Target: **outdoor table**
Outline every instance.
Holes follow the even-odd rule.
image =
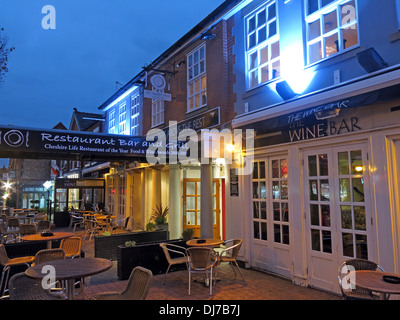
[[[100,214],[95,214],[95,218],[98,220],[102,220],[106,222],[106,229],[107,231],[111,231],[111,221],[117,217],[113,215],[109,216]]]
[[[29,277],[42,280],[48,273],[46,272],[42,273],[42,268],[45,266],[53,266],[55,270],[55,280],[66,280],[66,296],[68,300],[74,300],[74,293],[75,279],[82,279],[105,271],[111,268],[113,264],[111,260],[100,258],[80,258],[78,259],[62,259],[50,261],[36,265],[27,269],[24,273]]]
[[[52,236],[44,236],[43,237],[41,233],[38,233],[21,237],[21,240],[26,241],[47,241],[47,249],[51,249],[52,244],[52,240],[58,240],[71,237],[75,234],[71,232],[54,232]]]
[[[199,247],[215,247],[220,245],[224,243],[224,241],[220,239],[212,239],[208,238],[206,239],[192,239],[187,241],[186,244],[186,245],[190,246]]]
[[[380,293],[382,298],[387,299],[389,298],[390,294],[400,294],[400,283],[394,283],[386,282],[383,277],[394,277],[400,280],[400,275],[388,273],[387,272],[364,270],[355,271],[355,276],[354,281],[357,286],[365,289]]]

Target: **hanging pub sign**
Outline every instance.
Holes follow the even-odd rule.
[[[45,130],[25,128],[17,128],[13,126],[0,126],[0,156],[10,158],[35,158],[58,159],[81,159],[100,160],[116,158],[121,159],[144,158],[149,144],[144,137],[102,134],[98,133],[85,133],[73,131],[53,130]]]

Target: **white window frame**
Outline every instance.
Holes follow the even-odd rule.
[[[139,110],[140,105],[139,94],[137,94],[132,96],[131,97],[131,123],[130,134],[134,136],[139,135],[139,120],[140,108]]]
[[[115,110],[113,110],[109,112],[108,132],[111,134],[115,133]]]
[[[280,43],[278,11],[277,1],[273,0],[254,11],[246,17],[245,22],[246,50],[246,72],[247,78],[246,85],[248,90],[261,86],[272,81],[276,81],[280,76]],[[275,16],[268,17],[270,10],[275,6]],[[262,18],[265,13],[265,22]],[[271,27],[275,24],[275,30]],[[254,46],[252,44],[254,40]]]
[[[123,102],[119,107],[119,134],[123,134],[123,135],[127,134],[126,128],[127,129],[126,121],[127,117],[126,102]]]
[[[306,43],[307,60],[305,64],[311,65],[338,55],[359,46],[359,41],[360,39],[359,34],[358,7],[357,0],[334,0],[329,4],[323,7],[322,6],[322,0],[313,0],[318,2],[319,9],[308,15],[308,0],[305,0]],[[350,29],[356,29],[357,37],[357,43],[349,46],[345,44],[343,32]],[[325,27],[322,22],[325,18],[324,18],[333,12],[336,11],[336,27],[334,27],[330,30],[324,30]],[[328,53],[326,40],[331,37],[335,37],[337,33],[336,48],[336,52]],[[310,46],[320,45],[320,58],[311,60]],[[319,21],[319,29],[314,29],[319,31],[319,34],[310,39],[311,28],[310,25],[315,22]],[[342,7],[349,3],[354,2],[354,11],[344,12]],[[355,15],[354,19],[350,16],[353,14]]]
[[[206,61],[206,44],[204,43],[199,46],[188,54],[186,58],[187,60],[187,111],[188,113],[203,107],[207,105],[207,84]],[[200,53],[203,52],[203,55]]]
[[[152,115],[151,119],[152,127],[155,127],[160,125],[164,123],[164,100],[156,99],[152,99]],[[158,90],[154,88],[153,87],[153,91],[155,91],[161,93],[164,91],[162,90]]]

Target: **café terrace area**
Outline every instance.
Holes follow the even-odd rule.
[[[228,262],[221,262],[217,256],[230,245],[218,245],[212,246],[209,260],[216,262],[212,275],[217,277],[210,289],[208,275],[191,273],[190,292],[189,296],[189,273],[185,263],[178,265],[172,265],[167,275],[165,273],[168,262],[165,254],[160,247],[160,243],[173,243],[169,240],[152,242],[152,248],[157,248],[155,264],[145,259],[139,262],[143,268],[131,261],[125,274],[121,276],[121,261],[100,250],[105,244],[95,245],[96,241],[106,240],[120,236],[129,236],[131,232],[126,231],[123,226],[117,227],[107,220],[101,225],[102,230],[95,234],[91,228],[101,226],[87,222],[80,225],[73,221],[69,227],[57,228],[50,222],[50,229],[42,230],[44,223],[40,222],[42,217],[36,213],[15,213],[2,216],[2,242],[6,252],[0,249],[3,268],[3,283],[8,282],[2,300],[17,299],[49,299],[49,294],[57,299],[91,300],[106,296],[105,292],[123,292],[134,283],[134,288],[146,287],[138,299],[153,300],[341,300],[340,296],[296,285],[289,280],[258,270],[240,267],[240,274],[235,264],[232,268]],[[39,286],[44,275],[39,273],[45,264],[55,266],[56,278],[61,284],[55,289],[45,290]],[[72,258],[67,255],[74,248],[68,246],[68,239],[79,239],[81,252]],[[117,300],[125,298],[135,299],[135,294],[115,297]],[[26,225],[36,226],[32,231],[25,231]],[[143,247],[146,243],[133,244],[133,248]],[[134,270],[142,273],[132,277]],[[170,251],[170,257],[177,258],[175,254]],[[205,243],[199,248],[210,248]],[[203,242],[195,238],[192,243]],[[60,254],[61,248],[65,249],[65,254]],[[83,288],[79,283],[78,279],[84,282]],[[179,247],[168,246],[175,251]],[[130,259],[136,260],[133,252]],[[181,238],[179,244],[186,244]],[[98,215],[97,221],[103,220]],[[107,230],[107,235],[100,235]],[[142,237],[145,232],[138,232]],[[68,266],[60,266],[67,262]],[[15,225],[16,220],[21,222]],[[186,249],[192,247],[185,245]],[[183,249],[184,254],[189,254]],[[155,249],[145,249],[150,251]]]

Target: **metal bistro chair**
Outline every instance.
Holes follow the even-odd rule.
[[[129,216],[125,218],[114,222],[111,222],[111,227],[113,234],[115,230],[119,230],[128,231],[128,227],[129,223],[131,217]],[[122,221],[123,223],[120,226],[120,224]]]
[[[186,252],[186,248],[172,244],[165,243],[161,243],[160,246],[162,248],[168,263],[169,264],[162,282],[163,286],[167,276],[167,275],[171,267],[171,266],[185,263],[187,267],[188,262],[188,258]],[[170,252],[174,255],[178,255],[179,256],[173,258],[171,257]]]
[[[40,233],[40,232],[50,230],[51,226],[51,222],[48,220],[41,220],[39,221],[38,221],[36,226],[37,228],[37,232]]]
[[[208,247],[191,247],[187,249],[188,255],[189,284],[188,293],[190,296],[191,288],[191,273],[204,273],[209,276],[210,295],[212,295],[212,278],[213,268],[217,262],[217,258],[213,249]]]
[[[20,237],[21,236],[23,236],[32,234],[36,234],[37,232],[36,226],[33,224],[21,224],[19,230]]]
[[[0,243],[5,243],[13,242],[17,241],[17,240],[19,236],[19,231],[7,231],[6,227],[4,222],[1,222],[0,225],[0,229],[1,241]],[[8,238],[11,237],[11,239]]]
[[[47,290],[43,289],[41,280],[30,278],[23,272],[14,275],[10,278],[9,283],[9,296],[10,300],[61,300],[65,298],[61,295],[52,293]]]
[[[137,266],[132,271],[129,278],[125,289],[121,292],[105,292],[94,296],[90,299],[97,300],[145,300],[149,289],[151,280],[153,275],[151,271],[143,267]]]
[[[383,272],[384,272],[383,268],[374,262],[368,260],[362,259],[351,259],[341,263],[343,264],[339,267],[338,274],[338,279],[340,288],[342,295],[345,300],[379,300],[380,298],[379,296],[374,294],[369,290],[362,288],[356,286],[354,289],[346,290],[343,289],[342,283],[344,275],[342,270],[346,266],[352,267],[355,271],[360,270],[370,270],[374,271],[378,269]]]
[[[234,266],[234,264],[237,268],[244,282],[245,281],[246,281],[243,275],[237,262],[237,257],[239,253],[242,244],[242,240],[240,239],[234,239],[230,240],[226,240],[223,245],[227,245],[231,243],[232,243],[232,245],[221,251],[218,256],[217,266],[218,266],[223,262],[227,262],[230,264],[235,275],[235,278],[237,275]],[[217,267],[216,269],[216,273],[215,278],[217,277],[218,269]]]
[[[0,263],[3,267],[0,283],[0,296],[3,296],[4,292],[6,291],[8,280],[10,269],[11,267],[15,266],[26,265],[28,268],[34,261],[35,257],[33,256],[28,256],[12,258],[10,259],[7,254],[4,244],[0,244]]]
[[[65,258],[69,259],[70,258],[76,258],[80,256],[81,249],[82,243],[82,239],[79,237],[69,237],[71,238],[62,239],[59,247],[65,251]]]

